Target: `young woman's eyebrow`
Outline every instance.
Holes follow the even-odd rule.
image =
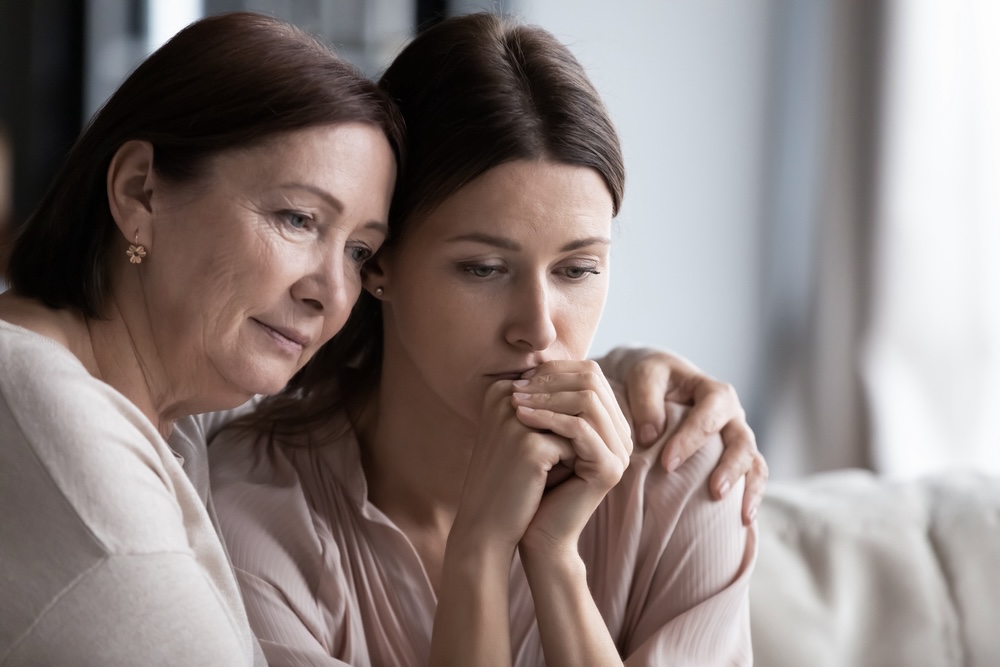
[[[451,237],[447,241],[448,243],[467,242],[474,242],[494,246],[503,249],[515,251],[519,251],[522,249],[521,245],[510,239],[502,237],[479,232],[472,232]]]
[[[514,241],[503,237],[476,232],[458,235],[450,238],[446,242],[477,242],[507,250],[518,251],[522,249],[521,245]],[[569,242],[560,248],[560,252],[567,252],[594,245],[610,245],[610,238],[599,236],[593,236]]]

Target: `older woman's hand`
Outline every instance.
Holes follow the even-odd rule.
[[[657,440],[666,427],[665,400],[692,406],[687,416],[665,445],[661,461],[665,469],[672,472],[704,444],[711,435],[720,434],[725,446],[721,460],[709,480],[711,493],[717,498],[722,498],[742,476],[746,476],[742,513],[744,523],[749,524],[755,517],[764,493],[768,476],[767,464],[757,447],[754,433],[746,422],[745,413],[734,388],[707,375],[683,357],[661,350],[646,348],[617,348],[598,361],[608,377],[623,384],[625,388],[625,412],[632,422],[637,446],[648,446]]]

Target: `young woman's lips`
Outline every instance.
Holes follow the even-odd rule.
[[[522,375],[530,369],[526,368],[521,370],[487,374],[487,377],[494,381],[505,380],[515,380],[520,379]]]

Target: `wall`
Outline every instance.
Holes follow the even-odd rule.
[[[584,65],[611,111],[621,133],[628,172],[627,190],[613,252],[613,279],[609,303],[591,352],[598,354],[625,341],[639,341],[678,350],[710,373],[734,383],[747,405],[752,404],[761,331],[760,247],[770,4],[764,1],[684,0],[654,3],[608,3],[595,0],[516,0],[505,4],[528,21],[549,29],[567,43]]]

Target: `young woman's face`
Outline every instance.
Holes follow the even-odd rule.
[[[396,166],[391,149],[381,130],[362,123],[309,128],[281,135],[257,147],[224,153],[210,160],[207,176],[190,185],[167,187],[153,195],[154,214],[148,258],[139,266],[156,347],[168,369],[187,374],[175,381],[208,382],[241,394],[272,393],[281,389],[298,369],[343,326],[361,290],[361,264],[383,244]]]
[[[543,161],[516,161],[496,167],[460,189],[431,213],[408,228],[400,244],[378,260],[383,273],[371,278],[369,287],[384,286],[387,363],[402,363],[413,369],[420,383],[463,417],[477,421],[487,387],[499,379],[516,379],[521,373],[547,360],[585,358],[600,317],[608,290],[610,237],[613,213],[612,196],[599,174],[592,169]]]

